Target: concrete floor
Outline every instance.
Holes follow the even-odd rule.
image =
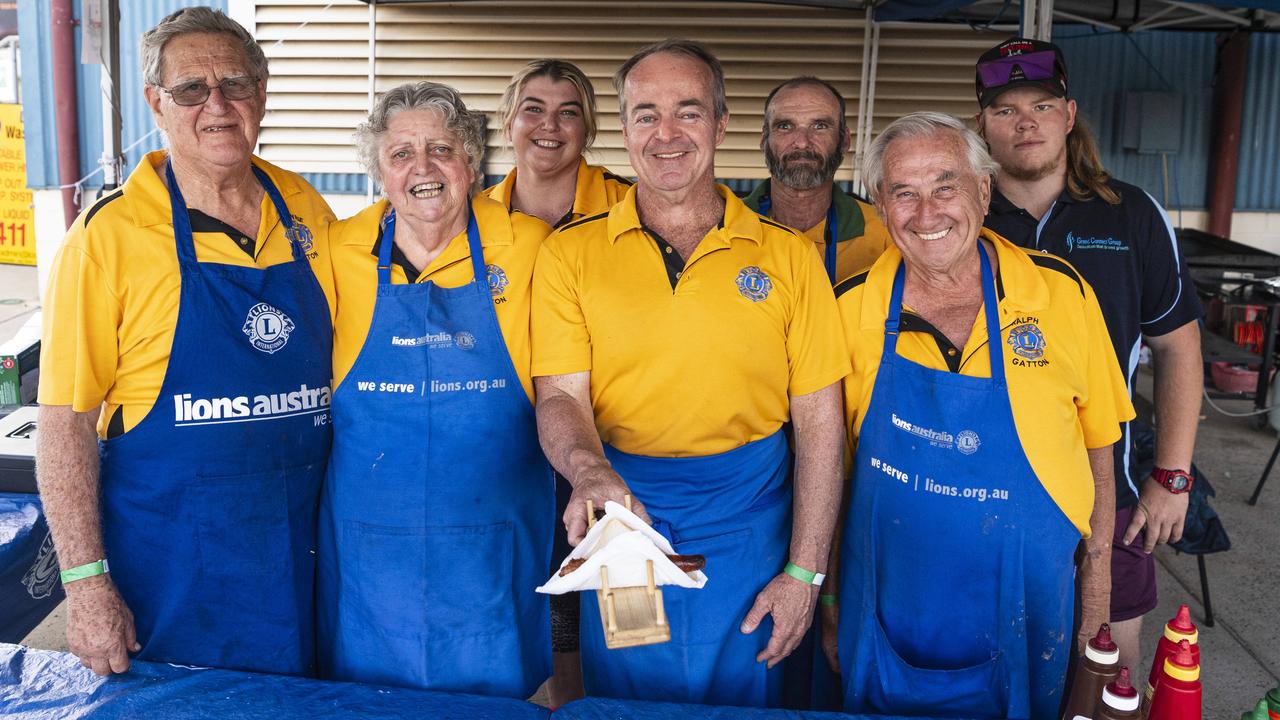
[[[1204,692],[1204,717],[1208,720],[1235,720],[1268,690],[1280,684],[1280,477],[1273,478],[1264,490],[1258,505],[1251,507],[1246,502],[1275,443],[1277,433],[1269,428],[1257,430],[1250,419],[1227,417],[1205,405],[1194,459],[1219,493],[1213,503],[1233,543],[1231,551],[1206,558],[1215,626],[1204,626],[1204,610],[1196,559],[1161,547],[1156,553],[1161,605],[1149,615],[1143,632],[1145,657],[1140,674],[1145,677],[1163,623],[1175,614],[1178,604],[1186,601],[1200,630]],[[35,268],[0,265],[0,341],[8,338],[38,307]],[[66,650],[64,609],[60,607],[23,642],[37,648]],[[1252,406],[1244,401],[1217,401],[1229,412],[1247,412]],[[1137,392],[1150,398],[1150,375],[1140,371]]]

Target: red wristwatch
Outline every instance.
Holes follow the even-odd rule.
[[[1194,482],[1194,477],[1187,472],[1179,469],[1172,470],[1156,467],[1152,471],[1151,477],[1173,494],[1182,494],[1190,491]]]

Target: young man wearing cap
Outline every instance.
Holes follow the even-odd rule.
[[[1156,606],[1154,546],[1181,538],[1191,482],[1189,474],[1203,383],[1198,321],[1202,310],[1164,210],[1143,189],[1114,180],[1102,166],[1096,145],[1068,95],[1066,66],[1061,50],[1052,43],[1015,37],[985,52],[977,62],[978,127],[1000,168],[985,225],[1013,242],[1067,259],[1095,289],[1131,395],[1140,344],[1145,340],[1153,355],[1155,415],[1158,419],[1155,468],[1145,480],[1131,474],[1132,443],[1127,423],[1116,451],[1117,514],[1112,559],[1111,630],[1120,647],[1121,663],[1133,667],[1140,657],[1139,641],[1142,616]]]

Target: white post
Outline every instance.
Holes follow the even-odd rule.
[[[369,111],[372,112],[376,96],[376,44],[377,0],[369,0],[368,21],[368,77],[367,102]],[[366,184],[367,203],[372,204],[374,200],[374,183],[372,177],[367,177]]]
[[[1022,0],[1020,30],[1023,37],[1046,41],[1051,39],[1054,0]]]
[[[120,77],[119,46],[119,29],[120,13],[118,0],[101,0],[103,7],[103,30],[101,38],[101,60],[100,87],[102,95],[104,121],[102,126],[103,138],[103,150],[100,162],[103,168],[103,193],[119,186],[123,175],[123,160],[121,150],[122,115],[120,109],[119,81]]]

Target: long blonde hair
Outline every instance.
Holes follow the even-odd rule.
[[[1096,143],[1084,118],[1078,114],[1073,128],[1067,137],[1067,169],[1066,188],[1072,198],[1082,201],[1091,199],[1095,195],[1111,205],[1118,205],[1121,201],[1120,196],[1106,184],[1111,177],[1103,166]]]
[[[538,59],[530,62],[514,74],[502,97],[498,111],[504,133],[509,133],[513,121],[517,112],[519,96],[527,82],[536,77],[546,77],[553,81],[567,81],[575,87],[582,101],[582,111],[586,134],[585,148],[591,147],[597,132],[597,111],[595,94],[591,81],[582,70],[572,63],[557,59]]]

